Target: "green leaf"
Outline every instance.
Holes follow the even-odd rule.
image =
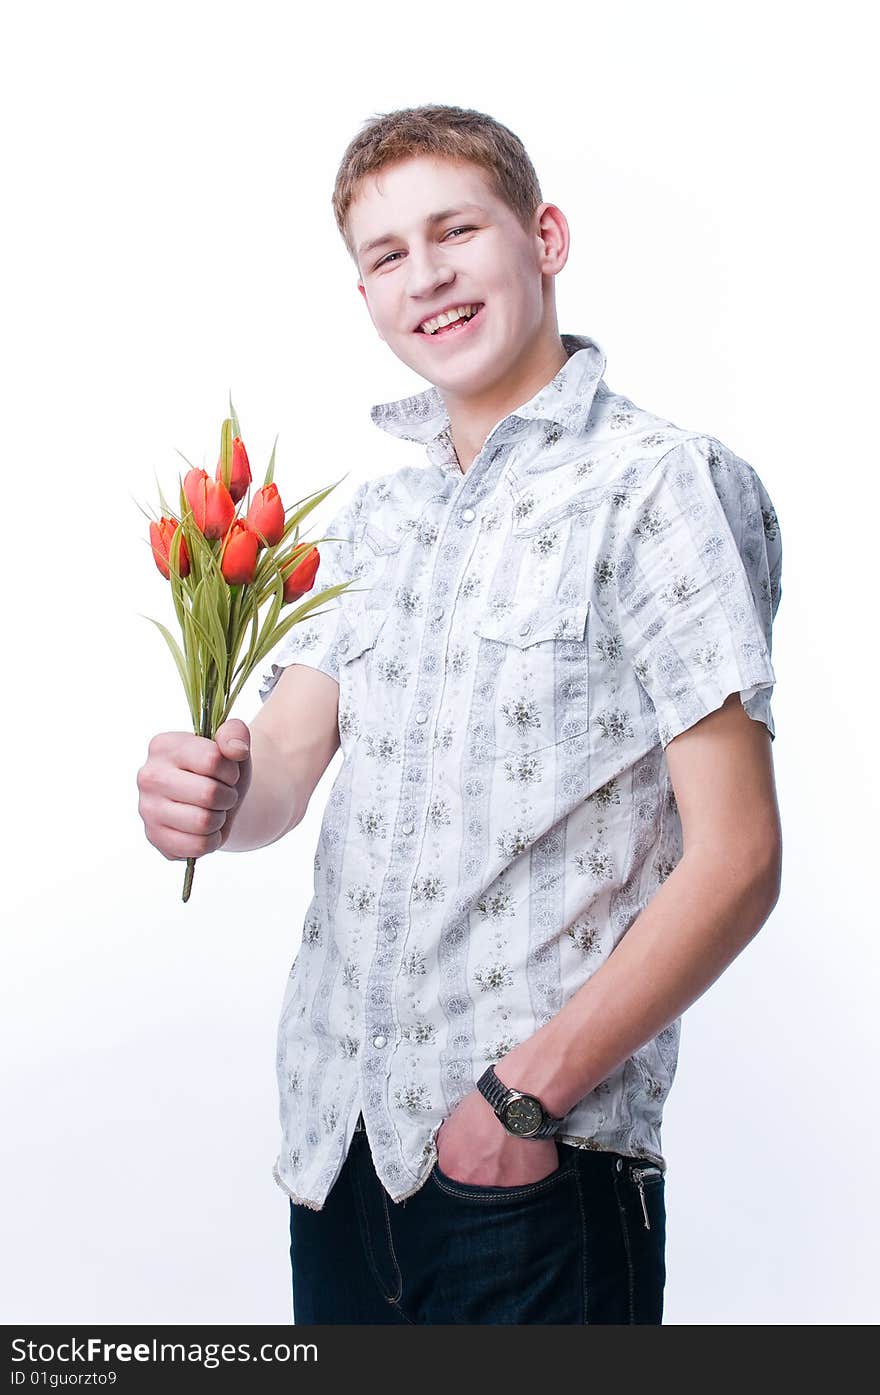
[[[338,608],[327,606],[325,602],[347,591],[370,591],[370,587],[354,587],[351,582],[343,582],[327,588],[317,595],[311,595],[294,607],[278,625],[264,624],[256,641],[256,612],[254,618],[254,631],[246,658],[236,671],[229,699],[222,720],[226,719],[246,681],[267,655],[280,641],[294,625],[314,616],[322,615]],[[280,594],[284,588],[279,575],[276,594]],[[273,607],[270,617],[278,611]]]
[[[172,568],[171,572],[170,583],[172,596],[178,623],[182,633],[185,632],[185,605],[183,595],[183,583],[179,577],[177,577]]]
[[[212,696],[211,711],[211,733],[216,732],[222,720],[226,704],[225,695],[225,687],[218,684]]]
[[[188,669],[194,701],[194,710],[200,713],[208,664],[207,653],[208,649],[207,638],[203,633],[198,622],[192,614],[191,608],[186,607],[184,611],[184,634]],[[198,724],[193,728],[198,732]]]
[[[239,437],[241,436],[241,432],[238,418],[232,403],[231,392],[230,388],[229,400],[230,410],[230,415],[232,423],[232,430],[233,436]]]
[[[215,660],[218,674],[218,683],[225,688],[226,684],[228,664],[228,647],[227,632],[229,623],[230,603],[230,596],[228,584],[218,570],[208,581],[206,593],[207,613],[211,626],[215,651],[222,659]]]
[[[193,632],[191,643],[192,652],[200,658],[199,651],[199,640],[205,652],[205,668],[211,660],[211,642],[209,634],[193,611],[189,609],[185,613],[186,618]]]
[[[163,515],[167,516],[171,516],[171,510],[165,499],[154,471],[154,476],[159,494],[161,507]]]
[[[258,647],[255,656],[255,666],[261,663],[268,653],[275,648],[294,625],[301,622],[304,617],[293,612],[278,624],[271,632],[267,633]],[[322,615],[325,611],[315,612]]]
[[[243,616],[243,626],[251,624],[251,635],[247,652],[239,664],[237,662],[240,643],[236,645],[232,658],[235,666],[231,675],[231,684],[235,683],[241,673],[247,673],[252,662],[252,657],[255,651],[259,633],[258,624],[259,617],[257,607],[253,606],[251,615]]]
[[[339,486],[348,476],[351,472],[347,471],[334,483],[318,491],[311,495],[304,496],[304,499],[311,499],[314,505],[325,497]]]
[[[274,645],[285,635],[292,625],[308,617],[313,613],[324,613],[324,611],[317,612],[317,608],[336,596],[349,589],[351,583],[345,582],[330,586],[317,595],[310,596],[294,608],[291,613],[271,630],[265,626],[255,656],[255,663],[259,663]],[[358,588],[366,591],[371,588]]]
[[[188,459],[179,449],[175,447],[176,453],[178,453],[185,462],[191,469],[196,468]]]
[[[278,433],[273,444],[270,460],[264,480],[264,487],[273,482],[274,474],[275,455],[278,437]]]
[[[248,653],[245,660],[244,665],[246,671],[252,661],[252,657],[256,647],[259,630],[259,613],[257,605],[255,603],[252,608],[251,638],[249,644]]]
[[[179,646],[165,626],[151,617],[141,616],[150,620],[159,629],[166,641],[177,666],[184,688],[193,721],[197,721],[198,703],[193,694],[190,677],[184,657]]]
[[[136,506],[143,515],[147,519],[151,522],[160,523],[160,517],[152,513],[149,513],[130,493],[130,498],[132,499]]]
[[[230,418],[225,418],[221,430],[221,479],[227,490],[230,488],[231,476],[232,446],[232,422]]]
[[[195,590],[192,603],[192,617],[199,624],[202,634],[206,637],[207,647],[222,682],[226,665],[225,641],[219,627],[210,585],[208,578],[203,578]]]
[[[257,625],[258,608],[254,605],[254,622],[248,654],[233,676],[232,691],[230,697],[230,705],[234,702],[251,672],[259,660],[259,654],[268,642],[271,648],[271,636],[275,631],[275,623],[283,602],[283,583],[280,573],[276,573],[272,606],[258,636]]]
[[[278,544],[269,560],[275,565],[271,567],[265,566],[255,575],[254,585],[259,595],[259,604],[262,605],[268,596],[266,573],[269,573],[268,585],[274,590],[275,575],[288,576],[307,555],[311,548],[330,540],[347,541],[330,535],[312,541],[308,540],[296,541],[287,550],[281,551],[282,543]]]
[[[253,629],[249,648],[254,644],[257,632],[259,609],[256,603],[256,592],[253,586],[241,586],[233,609],[232,634],[229,649],[231,671],[236,666],[230,676],[230,684],[238,672],[237,663],[245,632],[250,624]]]

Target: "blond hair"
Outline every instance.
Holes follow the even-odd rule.
[[[426,105],[377,115],[369,118],[347,147],[337,173],[332,198],[334,217],[346,247],[357,267],[357,255],[346,224],[350,207],[364,177],[398,161],[420,155],[473,163],[486,173],[491,190],[511,209],[525,232],[529,232],[532,216],[543,199],[535,169],[519,137],[492,117],[474,110],[445,105]]]

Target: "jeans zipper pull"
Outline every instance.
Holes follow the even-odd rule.
[[[633,1172],[633,1177],[637,1184],[641,1201],[643,1211],[645,1228],[650,1229],[650,1224],[646,1204],[643,1180],[643,1170],[637,1170]]]

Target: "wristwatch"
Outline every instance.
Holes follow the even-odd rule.
[[[500,1081],[495,1072],[494,1065],[490,1065],[477,1081],[477,1088],[492,1107],[497,1117],[508,1132],[519,1138],[544,1138],[554,1136],[563,1122],[563,1117],[552,1116],[544,1107],[539,1099],[533,1095],[509,1088]]]

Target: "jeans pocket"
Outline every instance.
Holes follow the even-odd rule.
[[[439,1163],[435,1162],[430,1174],[430,1181],[444,1193],[466,1200],[484,1203],[524,1201],[531,1197],[541,1195],[559,1183],[570,1171],[570,1159],[560,1160],[557,1167],[544,1177],[531,1182],[506,1186],[494,1184],[483,1184],[469,1183],[450,1177],[440,1169]]]

